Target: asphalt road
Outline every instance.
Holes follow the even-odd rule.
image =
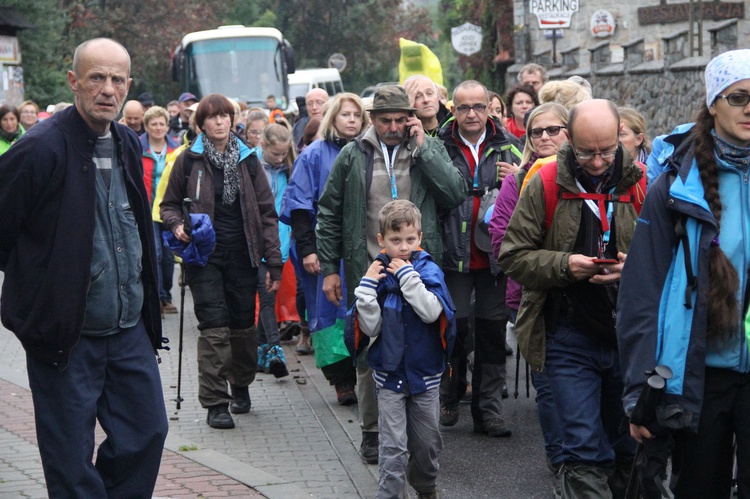
[[[472,433],[472,423],[469,404],[465,403],[460,406],[461,415],[458,424],[453,427],[441,427],[444,443],[439,480],[441,499],[478,498],[517,499],[552,499],[554,478],[547,467],[534,399],[535,393],[533,386],[530,387],[530,398],[526,397],[525,361],[521,360],[519,394],[517,399],[513,397],[515,377],[515,355],[508,357],[507,372],[510,397],[504,401],[503,409],[505,418],[513,433],[510,438],[492,438]],[[511,334],[508,341],[515,347],[515,342]]]

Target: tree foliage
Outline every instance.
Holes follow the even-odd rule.
[[[464,75],[464,79],[475,79],[483,83],[491,89],[500,92],[504,91],[503,75],[505,67],[513,62],[513,5],[512,0],[440,0],[440,10],[442,14],[439,18],[439,22],[444,39],[451,40],[451,28],[461,25],[468,22],[482,27],[483,35],[481,50],[477,53],[470,56],[459,55],[458,60]]]
[[[3,0],[4,6],[15,8],[24,17],[36,26],[32,29],[23,30],[18,33],[24,71],[25,96],[43,106],[47,104],[71,100],[72,96],[67,83],[66,72],[71,66],[72,54],[65,50],[63,35],[67,20],[66,15],[60,15],[59,4],[45,0]]]
[[[111,37],[121,42],[131,53],[133,83],[129,98],[148,90],[160,104],[175,98],[179,90],[171,81],[170,56],[182,37],[188,32],[214,28],[223,24],[242,24],[248,26],[270,26],[278,28],[295,48],[297,67],[325,67],[330,55],[337,52],[346,55],[347,67],[342,74],[346,89],[357,91],[376,82],[397,80],[399,55],[398,37],[402,37],[426,44],[441,58],[446,83],[451,87],[469,75],[496,87],[498,63],[494,62],[504,35],[511,36],[512,9],[511,0],[431,0],[426,8],[399,0],[190,0],[2,0],[4,4],[14,7],[39,28],[20,32],[27,96],[43,104],[72,99],[65,76],[66,70],[70,68],[75,47],[84,40],[98,36]],[[470,58],[457,57],[450,44],[450,28],[468,20],[484,27],[485,38],[481,53]]]

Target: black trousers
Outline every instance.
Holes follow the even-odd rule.
[[[735,438],[738,470],[739,499],[750,499],[750,373],[740,373],[726,369],[706,368],[704,400],[697,434],[687,433],[677,435],[675,448],[672,457],[673,466],[671,487],[677,498],[729,498],[733,471],[733,442]]]

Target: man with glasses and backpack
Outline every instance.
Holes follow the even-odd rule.
[[[504,238],[498,261],[506,273],[525,287],[515,326],[519,342],[533,370],[548,371],[552,393],[562,421],[564,438],[563,450],[562,497],[623,497],[635,450],[635,443],[621,426],[625,415],[620,400],[623,388],[615,331],[616,307],[620,276],[645,192],[644,171],[619,143],[618,136],[621,126],[615,105],[609,101],[598,99],[582,102],[571,109],[565,133],[569,141],[558,150],[557,161],[545,165],[530,181],[522,193]],[[546,205],[556,200],[556,209],[550,210]]]

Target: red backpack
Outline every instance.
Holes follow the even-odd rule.
[[[555,210],[560,199],[573,199],[592,200],[596,202],[600,212],[603,232],[609,230],[609,225],[606,214],[605,202],[609,201],[633,204],[637,214],[639,214],[646,194],[647,183],[646,168],[642,163],[636,162],[640,167],[643,174],[637,183],[632,185],[625,195],[617,195],[606,193],[587,193],[583,192],[575,193],[560,190],[560,186],[556,183],[557,169],[557,162],[551,162],[540,169],[537,173],[542,179],[544,189],[545,205],[545,226],[548,230],[551,226]]]

